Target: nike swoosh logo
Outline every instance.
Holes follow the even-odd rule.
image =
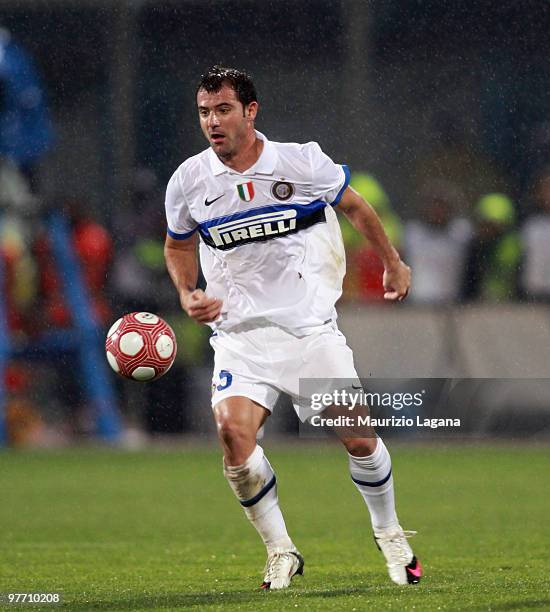
[[[222,194],[216,198],[209,200],[206,197],[204,202],[205,206],[209,206],[221,198],[225,194]]]

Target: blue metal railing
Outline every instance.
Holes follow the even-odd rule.
[[[103,339],[90,306],[87,288],[83,281],[80,267],[71,245],[71,234],[66,220],[60,213],[52,213],[47,221],[53,254],[56,261],[58,273],[62,276],[64,296],[72,314],[75,329],[73,333],[77,335],[76,349],[78,356],[82,383],[96,413],[97,433],[105,439],[113,441],[120,436],[121,426],[115,394],[111,383],[103,350]]]
[[[13,357],[33,360],[38,359],[46,359],[71,352],[78,356],[78,371],[88,399],[95,412],[97,434],[106,440],[114,441],[120,436],[121,426],[115,395],[102,349],[103,341],[101,331],[95,321],[90,305],[87,289],[82,278],[80,267],[71,245],[71,233],[65,219],[59,213],[54,213],[46,220],[57,270],[62,280],[64,295],[71,312],[73,320],[73,328],[69,330],[51,330],[44,333],[38,338],[23,346],[12,345],[9,334],[6,307],[6,284],[4,259],[0,254],[0,448],[7,443],[5,372],[9,359]],[[70,376],[74,376],[74,372],[66,372]]]
[[[0,447],[5,445],[7,441],[6,408],[5,374],[10,350],[10,344],[8,330],[7,316],[5,304],[6,288],[5,268],[3,255],[0,252]]]

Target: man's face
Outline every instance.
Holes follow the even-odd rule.
[[[253,102],[245,107],[238,99],[235,90],[225,83],[219,91],[210,93],[203,89],[199,90],[197,94],[197,103],[201,128],[214,151],[219,157],[229,159],[239,152],[240,148],[253,124],[257,111],[257,103]]]

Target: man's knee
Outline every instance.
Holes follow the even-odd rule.
[[[216,425],[219,438],[228,446],[233,446],[250,439],[255,439],[256,432],[247,424],[237,421],[229,413],[223,413],[219,414],[216,414]]]
[[[377,437],[367,437],[363,438],[359,437],[350,437],[348,438],[342,438],[342,442],[350,455],[358,457],[363,457],[371,455],[375,451],[377,444]]]
[[[214,409],[214,414],[219,438],[225,450],[225,455],[232,465],[239,461],[243,462],[256,445],[256,433],[267,417],[268,411],[251,400],[243,397],[231,397],[217,404]]]

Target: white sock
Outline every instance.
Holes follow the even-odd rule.
[[[381,438],[378,438],[375,452],[366,457],[356,457],[349,454],[349,467],[352,479],[357,488],[363,497],[369,509],[373,529],[375,534],[385,529],[399,526],[395,508],[393,480],[391,468],[391,459],[388,451]]]
[[[224,464],[224,474],[244,509],[245,513],[258,532],[269,551],[277,549],[286,550],[294,546],[289,538],[283,516],[279,507],[275,474],[261,447],[257,444],[255,449],[242,466],[228,466]]]

